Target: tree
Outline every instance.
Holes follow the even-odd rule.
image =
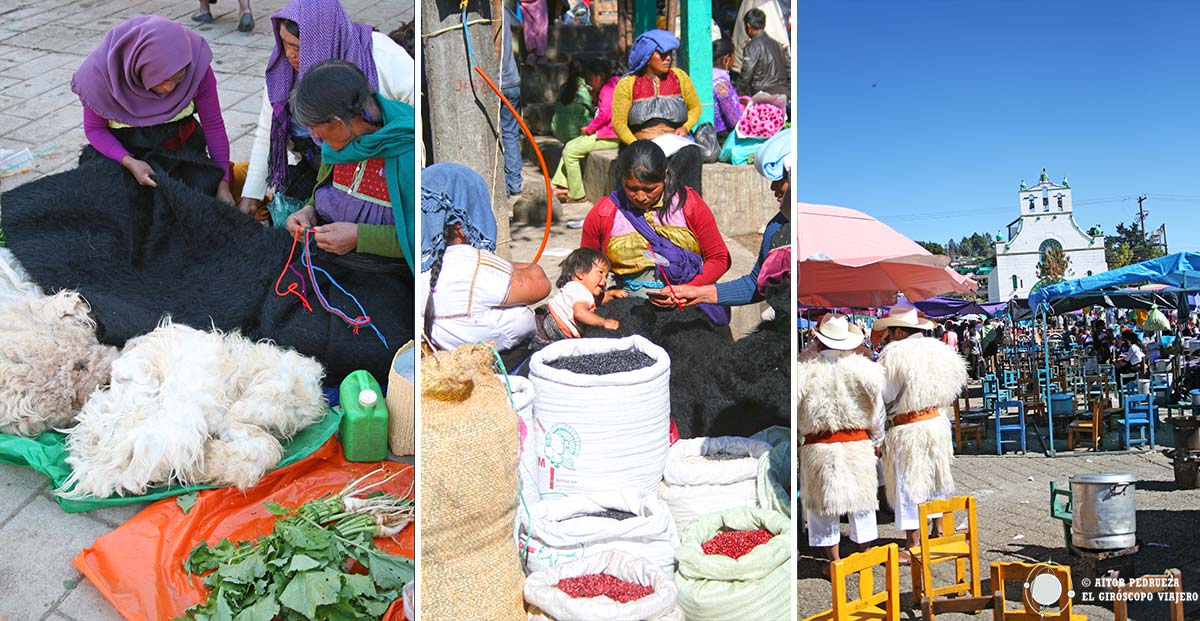
[[[941,244],[934,242],[917,241],[916,243],[934,255],[945,255],[947,254],[944,248]]]
[[[1105,237],[1106,259],[1109,269],[1113,269],[1163,256],[1164,252],[1161,247],[1144,242],[1140,229],[1134,224],[1117,223],[1116,228],[1116,233]]]
[[[1066,256],[1060,245],[1054,244],[1046,249],[1043,253],[1040,261],[1036,267],[1036,273],[1039,279],[1039,284],[1043,286],[1063,281],[1066,273],[1070,266],[1070,257]]]

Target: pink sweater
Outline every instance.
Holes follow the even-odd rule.
[[[621,76],[614,76],[600,89],[599,100],[595,117],[584,129],[587,134],[595,134],[598,139],[616,140],[617,136],[612,126],[612,101],[616,85]]]
[[[224,180],[229,181],[229,161],[230,147],[224,124],[217,92],[215,75],[210,67],[200,83],[194,103],[206,141],[210,158],[225,171]],[[118,162],[129,153],[121,144],[108,128],[108,120],[84,105],[84,133],[91,145],[104,155]]]

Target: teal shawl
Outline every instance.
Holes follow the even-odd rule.
[[[415,190],[411,185],[415,179],[414,127],[415,119],[413,107],[405,103],[388,99],[376,94],[375,99],[382,111],[383,125],[379,130],[356,138],[339,151],[335,151],[327,144],[322,145],[322,161],[326,164],[356,163],[372,158],[383,158],[385,162],[385,172],[389,195],[392,206],[398,242],[406,260],[415,273],[418,262],[414,249],[415,224],[414,219]]]

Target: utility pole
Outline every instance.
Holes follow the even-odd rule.
[[[1143,202],[1147,197],[1146,195],[1142,195],[1137,198],[1141,233],[1142,237],[1143,247],[1145,247],[1147,240],[1145,225],[1145,217],[1147,215],[1142,206]]]
[[[495,93],[471,66],[462,24],[462,13],[457,0],[422,0],[421,13],[422,17],[421,32],[435,34],[421,38],[423,64],[427,80],[425,85],[433,152],[427,155],[428,162],[452,162],[462,164],[478,172],[488,184],[492,195],[492,209],[497,221],[497,254],[505,258],[511,254],[509,224],[512,209],[506,197],[503,160],[500,156],[498,114],[501,102]],[[471,0],[466,13],[471,49],[476,64],[501,88],[497,51],[501,44],[503,14],[493,11],[496,4],[489,0]]]

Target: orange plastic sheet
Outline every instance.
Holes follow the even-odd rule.
[[[183,569],[186,558],[201,539],[213,546],[224,537],[236,542],[251,539],[271,532],[275,519],[262,504],[269,500],[293,507],[328,493],[337,493],[349,482],[379,467],[381,463],[357,463],[345,461],[338,439],[332,438],[304,460],[268,473],[258,485],[244,493],[233,487],[201,491],[189,513],[184,514],[174,498],[159,500],[79,553],[72,562],[128,621],[161,621],[181,616],[185,609],[204,600],[207,594],[200,577],[189,576]],[[393,539],[376,539],[376,545],[385,552],[414,558],[414,528],[411,524]],[[410,491],[414,473],[411,465],[386,462],[381,464],[392,473],[397,469],[407,470],[381,488],[398,496]],[[405,618],[398,600],[385,616],[386,621],[400,621]]]

